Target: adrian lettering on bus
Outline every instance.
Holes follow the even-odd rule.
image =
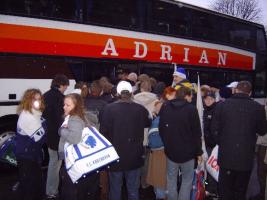
[[[169,45],[163,44],[159,44],[160,51],[153,49],[154,54],[159,55],[158,60],[170,62],[179,59],[181,63],[190,64],[195,63],[202,64],[206,64],[206,65],[210,64],[210,60],[216,61],[218,66],[226,66],[227,62],[227,53],[214,49],[203,49],[199,47],[192,46],[190,47],[184,45],[176,44]],[[132,57],[135,59],[143,59],[147,57],[149,53],[149,49],[148,45],[144,42],[138,41],[134,41],[132,47],[133,48],[129,47],[130,50],[133,49],[133,53]],[[112,38],[109,38],[106,43],[104,49],[100,54],[104,56],[121,57],[119,53]],[[181,49],[181,52],[172,52],[172,49]],[[153,45],[159,43],[157,42],[153,42]],[[176,57],[172,56],[176,54]]]

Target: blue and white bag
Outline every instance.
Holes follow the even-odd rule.
[[[119,157],[115,149],[109,141],[102,135],[98,131],[95,127],[87,127],[83,129],[82,138],[81,142],[78,144],[71,144],[67,143],[64,145],[65,163],[66,169],[73,183],[83,176],[102,167],[111,163],[111,162],[118,161]]]

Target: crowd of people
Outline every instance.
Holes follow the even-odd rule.
[[[139,187],[145,188],[149,185],[153,185],[156,199],[181,200],[190,200],[194,171],[197,166],[206,161],[204,150],[209,155],[217,143],[219,145],[218,162],[220,170],[218,183],[208,173],[207,178],[206,195],[217,196],[223,200],[241,200],[246,199],[246,193],[252,169],[255,152],[257,152],[258,168],[258,178],[260,186],[260,192],[256,197],[263,200],[266,196],[267,154],[266,150],[267,146],[266,125],[267,105],[263,106],[256,102],[250,97],[252,89],[251,83],[247,81],[234,82],[219,90],[207,85],[201,85],[201,94],[204,106],[204,118],[200,119],[196,105],[196,85],[187,80],[184,68],[175,68],[173,75],[173,84],[168,86],[163,82],[159,82],[145,74],[138,75],[134,72],[128,73],[122,72],[114,84],[105,76],[89,84],[84,82],[77,82],[75,88],[71,94],[63,95],[69,84],[68,78],[64,74],[56,75],[51,84],[51,89],[43,94],[37,89],[29,89],[25,92],[19,107],[19,116],[16,139],[17,143],[16,154],[18,161],[21,199],[28,200],[42,200],[42,179],[41,170],[42,146],[45,142],[48,148],[49,156],[46,185],[45,198],[50,199],[75,200],[98,199],[100,189],[101,199],[120,200],[125,178],[128,200],[139,200]],[[110,141],[115,148],[120,158],[119,162],[112,163],[106,168],[99,172],[92,172],[81,178],[75,183],[71,181],[64,163],[64,144],[78,144],[81,140],[83,129],[88,126],[94,126]],[[203,139],[206,145],[203,149]],[[203,119],[203,130],[201,125]]]

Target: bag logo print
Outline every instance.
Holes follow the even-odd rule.
[[[95,147],[97,143],[94,137],[92,136],[88,136],[85,142],[85,144],[92,148],[94,148]]]

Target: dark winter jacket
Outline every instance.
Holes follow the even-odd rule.
[[[59,138],[58,131],[64,119],[64,115],[63,117],[64,112],[63,107],[64,95],[56,88],[52,88],[44,94],[45,108],[44,113],[43,111],[43,116],[46,120],[47,126],[47,146],[52,149],[56,151],[58,151]]]
[[[37,142],[33,141],[29,136],[21,135],[17,133],[15,140],[16,142],[16,146],[15,153],[17,160],[22,159],[24,159],[39,162],[37,163],[41,163],[43,159],[42,150],[42,146],[45,140],[45,137],[41,138],[43,139]]]
[[[216,103],[213,103],[210,107],[204,106],[203,120],[204,130],[204,135],[206,147],[211,148],[213,148],[216,144],[215,140],[212,134],[211,133],[211,124],[213,116],[215,111],[216,105]]]
[[[114,97],[113,97],[111,93],[104,93],[100,96],[101,98],[101,99],[107,103],[112,103],[116,101],[117,99]]]
[[[195,158],[203,153],[201,147],[201,131],[200,122],[197,110],[195,106],[191,104],[184,100],[175,99],[165,103],[162,107],[159,114],[160,115],[159,132],[164,144],[166,154],[168,158],[174,162],[179,163],[183,163],[190,160]]]
[[[220,103],[216,106],[215,113],[212,122],[212,132],[216,137],[217,142],[219,146],[218,162],[220,167],[228,169],[243,171],[248,171],[252,169],[253,164],[253,160],[255,152],[255,147],[257,134],[262,135],[266,134],[266,119],[264,107],[258,103],[254,101],[246,94],[239,93],[234,95],[225,101]]]
[[[120,162],[111,164],[111,171],[120,171],[137,169],[143,165],[143,155],[144,151],[143,146],[144,132],[144,128],[149,127],[151,122],[148,112],[143,106],[138,104],[131,101],[127,102],[119,100],[119,101],[109,104],[104,108],[103,114],[100,123],[100,132],[106,136],[114,146],[120,158]]]

